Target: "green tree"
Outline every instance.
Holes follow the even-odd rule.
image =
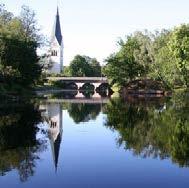
[[[36,51],[40,44],[39,41],[39,35],[35,25],[36,24],[34,14],[32,10],[27,7],[23,6],[20,17],[15,17],[10,13],[5,10],[4,6],[1,5],[0,12],[0,74],[4,79],[4,84],[7,84],[9,86],[19,84],[19,85],[30,86],[36,83],[41,74],[41,67],[38,62],[38,57]]]
[[[90,76],[93,77],[100,77],[101,75],[101,68],[100,64],[97,60],[96,58],[91,58],[87,56],[85,56],[86,59],[90,67],[91,71]]]
[[[163,30],[160,32],[156,32],[156,34],[154,36],[154,40],[152,48],[153,59],[154,59],[150,66],[150,70],[148,75],[156,80],[160,80],[168,89],[173,88],[175,83],[179,78],[177,73],[176,64],[171,54],[170,49],[168,44],[170,40],[171,31],[167,30]]]
[[[139,63],[140,65],[144,67],[143,73],[146,78],[149,72],[150,67],[153,62],[153,57],[152,44],[153,46],[152,37],[153,35],[149,32],[146,30],[147,31],[143,32],[138,31],[134,33],[133,37],[138,41],[139,47],[135,49],[134,53],[135,61]]]
[[[70,67],[68,66],[64,66],[63,69],[63,75],[66,76],[71,76],[70,69]]]
[[[104,70],[104,74],[113,82],[111,83],[116,83],[122,86],[127,84],[130,80],[131,81],[144,74],[144,65],[140,64],[135,58],[136,52],[140,50],[140,46],[139,42],[136,38],[132,36],[128,36],[126,42],[125,42],[122,40],[119,41],[120,49],[118,52],[112,55],[106,60],[107,62],[107,64]]]
[[[175,28],[173,32],[172,31],[171,39],[169,42],[171,54],[172,55],[180,72],[180,76],[181,76],[184,83],[188,88],[189,86],[189,24],[184,24],[180,26]]]
[[[27,6],[23,5],[21,11],[19,19],[20,19],[24,33],[23,32],[24,38],[28,41],[33,41],[37,42],[38,45],[41,44],[39,43],[42,37],[39,33],[40,30],[39,29],[37,26],[37,24],[36,15],[34,11],[32,10]]]
[[[87,56],[76,55],[72,61],[71,62],[69,68],[69,75],[72,76],[82,77],[86,76],[91,77],[98,76],[96,77],[101,76],[101,68],[100,64],[95,58],[91,58]]]
[[[73,76],[80,77],[89,76],[91,73],[90,67],[85,57],[78,55],[77,54],[71,62],[69,67],[70,71],[70,75]]]
[[[26,86],[28,86],[35,83],[40,76],[41,74],[41,68],[38,64],[38,58],[36,52],[37,47],[35,43],[31,42],[26,42],[15,39],[1,38],[0,41],[1,46],[2,50],[0,54],[1,63],[2,67],[2,74],[8,79],[12,77],[13,85],[15,80],[17,84],[20,84]],[[8,67],[10,67],[12,71],[10,73],[6,71]],[[15,71],[14,75],[9,75],[14,72]],[[22,56],[18,53],[22,52]]]

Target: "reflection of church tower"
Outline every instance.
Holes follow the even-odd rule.
[[[59,11],[57,7],[57,12],[54,25],[51,39],[50,50],[50,57],[49,61],[50,61],[52,65],[50,69],[49,68],[49,73],[53,73],[57,74],[61,73],[61,72],[63,68],[63,37],[62,37],[60,21],[59,12]]]
[[[60,147],[62,136],[62,109],[60,104],[49,104],[47,105],[47,109],[48,123],[48,133],[51,147],[55,169],[57,169],[58,164],[58,160]]]

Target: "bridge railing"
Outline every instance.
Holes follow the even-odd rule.
[[[89,81],[94,82],[108,82],[108,79],[105,77],[47,77],[47,80],[58,81],[58,80],[67,81],[71,81],[75,82],[79,81],[79,82],[83,81],[85,82]]]

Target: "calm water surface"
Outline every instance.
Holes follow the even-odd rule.
[[[62,98],[51,97],[51,99],[26,101],[21,103],[1,103],[0,108],[0,188],[36,188],[41,187],[50,188],[55,187],[78,188],[133,187],[159,187],[185,188],[189,187],[189,93],[179,93],[170,98],[152,99],[150,100],[130,98],[95,99],[65,100]]]

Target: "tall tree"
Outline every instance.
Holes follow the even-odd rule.
[[[95,58],[91,58],[87,56],[76,55],[70,64],[69,68],[69,72],[70,76],[87,76],[91,77],[96,76],[100,76],[101,74],[101,69],[100,64]]]
[[[170,40],[171,31],[167,30],[163,30],[160,32],[156,32],[156,34],[154,36],[152,50],[153,58],[153,62],[150,66],[149,76],[153,78],[161,81],[165,86],[169,88],[173,88],[174,85],[177,79],[178,80],[179,79],[178,76],[175,62],[172,55],[171,54],[169,46],[169,44],[168,44]]]
[[[0,4],[0,25],[2,29],[2,26],[11,20],[13,16],[13,14],[9,12],[5,9],[5,5],[4,4]]]
[[[134,54],[135,59],[140,65],[144,67],[144,76],[147,76],[148,72],[149,74],[149,69],[152,63],[153,63],[153,59],[152,44],[153,46],[152,38],[152,34],[146,30],[147,31],[143,32],[138,31],[134,33],[133,37],[138,41],[139,47],[135,49]]]
[[[188,88],[189,86],[189,24],[184,24],[180,26],[175,28],[171,36],[171,39],[169,43],[171,52],[172,57],[173,55],[174,60],[176,63],[177,67],[179,70],[181,74],[180,74],[184,83]]]
[[[35,83],[40,76],[41,72],[41,68],[38,62],[38,57],[36,51],[39,46],[38,33],[36,29],[35,22],[34,23],[35,18],[33,13],[30,14],[31,10],[25,7],[22,7],[21,16],[19,17],[15,17],[10,13],[5,10],[3,6],[1,6],[0,27],[0,74],[3,75],[5,84],[11,85],[20,84],[25,86],[29,86]]]
[[[23,33],[26,40],[31,41],[39,42],[41,38],[40,34],[39,36],[39,31],[40,31],[38,27],[37,28],[37,23],[36,16],[35,12],[32,10],[27,6],[23,5],[22,8],[19,19],[21,20],[23,31],[24,29],[24,33]]]
[[[104,70],[104,74],[114,83],[117,83],[122,86],[135,79],[139,76],[144,74],[144,65],[139,63],[135,58],[136,52],[140,50],[140,44],[136,37],[130,36],[128,36],[126,42],[125,42],[122,40],[119,41],[120,49],[117,53],[113,54],[106,60],[107,62],[107,64]]]

